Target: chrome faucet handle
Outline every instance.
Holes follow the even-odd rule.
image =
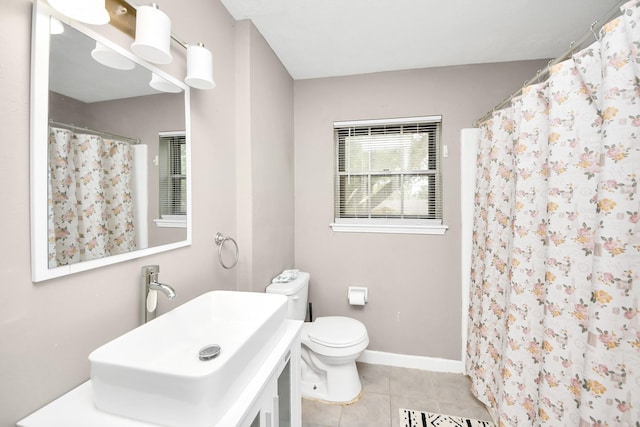
[[[158,277],[159,271],[159,265],[149,265],[142,267],[143,278],[144,276],[145,280],[145,283],[146,281],[147,285],[151,283],[152,282],[156,282]]]

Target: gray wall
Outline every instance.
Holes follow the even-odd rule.
[[[274,276],[284,269],[293,267],[294,259],[293,245],[294,241],[293,211],[294,207],[293,140],[293,81],[262,36],[250,21],[237,22],[236,32],[237,138],[238,196],[238,242],[241,248],[241,260],[247,261],[239,266],[239,289],[262,292]],[[226,256],[232,260],[232,253]]]
[[[461,354],[460,166],[459,134],[462,128],[471,127],[472,122],[491,108],[544,66],[544,61],[523,62],[437,68],[337,78],[295,81],[295,247],[296,267],[311,273],[310,295],[314,317],[326,315],[347,315],[363,321],[367,327],[370,339],[369,350],[460,360]],[[444,204],[444,223],[450,227],[445,236],[336,233],[328,226],[333,220],[333,192],[334,146],[332,129],[333,121],[421,116],[442,115],[442,142],[449,147],[449,157],[443,160]],[[369,286],[369,302],[364,308],[348,306],[346,298],[349,285]]]

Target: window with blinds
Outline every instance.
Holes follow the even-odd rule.
[[[334,231],[341,225],[358,225],[368,227],[360,230],[354,229],[337,231],[376,231],[370,228],[375,225],[408,227],[412,225],[414,231],[421,227],[442,226],[442,186],[440,152],[441,116],[431,116],[400,119],[342,122],[334,122],[334,130],[336,155],[334,204],[335,214]],[[398,228],[392,228],[389,232],[397,232]]]
[[[185,221],[185,217],[187,213],[187,171],[186,140],[185,133],[179,132],[177,133],[163,133],[160,135],[159,156],[159,206],[161,218],[166,220]]]

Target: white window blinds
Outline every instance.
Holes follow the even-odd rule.
[[[186,215],[187,206],[186,173],[187,169],[186,164],[187,159],[186,154],[186,138],[184,133],[164,133],[160,135],[159,164],[159,168],[160,180],[159,184],[160,198],[160,213],[163,218],[173,216]]]
[[[431,116],[402,119],[343,122],[334,123],[336,157],[334,203],[335,223],[392,224],[442,224],[442,187],[440,151],[441,116]]]

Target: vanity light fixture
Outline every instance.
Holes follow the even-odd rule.
[[[91,53],[92,58],[101,64],[118,70],[131,70],[135,67],[135,63],[128,58],[116,52],[110,48],[97,41],[96,42],[96,46]]]
[[[187,75],[184,81],[188,85],[194,88],[207,90],[215,88],[215,83],[213,80],[213,74],[212,55],[210,51],[204,47],[203,43],[199,43],[196,45],[189,45],[187,48]]]
[[[141,6],[137,8],[136,26],[135,33],[135,40],[131,46],[131,51],[141,58],[153,63],[160,64],[167,64],[171,62],[172,58],[170,51],[171,31],[171,22],[168,16],[160,10],[157,4],[153,3],[147,6]]]
[[[132,52],[143,59],[158,64],[167,64],[171,62],[170,44],[171,39],[187,50],[187,75],[184,82],[191,87],[203,90],[213,89],[216,85],[213,79],[213,64],[211,52],[201,43],[191,45],[181,40],[175,35],[171,33],[171,23],[169,17],[160,10],[157,4],[152,3],[148,6],[137,6],[136,11],[136,17],[135,40],[131,47]],[[157,76],[153,76],[150,85],[155,88],[167,92],[173,92],[167,89],[167,85],[174,86],[168,82],[164,83]],[[120,0],[124,3],[130,0]]]
[[[48,0],[50,5],[61,13],[74,20],[85,23],[95,25],[102,25],[107,24],[110,20],[110,16],[105,7],[105,0]]]
[[[149,85],[156,90],[168,93],[178,93],[182,91],[182,89],[168,81],[156,73],[152,73],[152,77]]]

